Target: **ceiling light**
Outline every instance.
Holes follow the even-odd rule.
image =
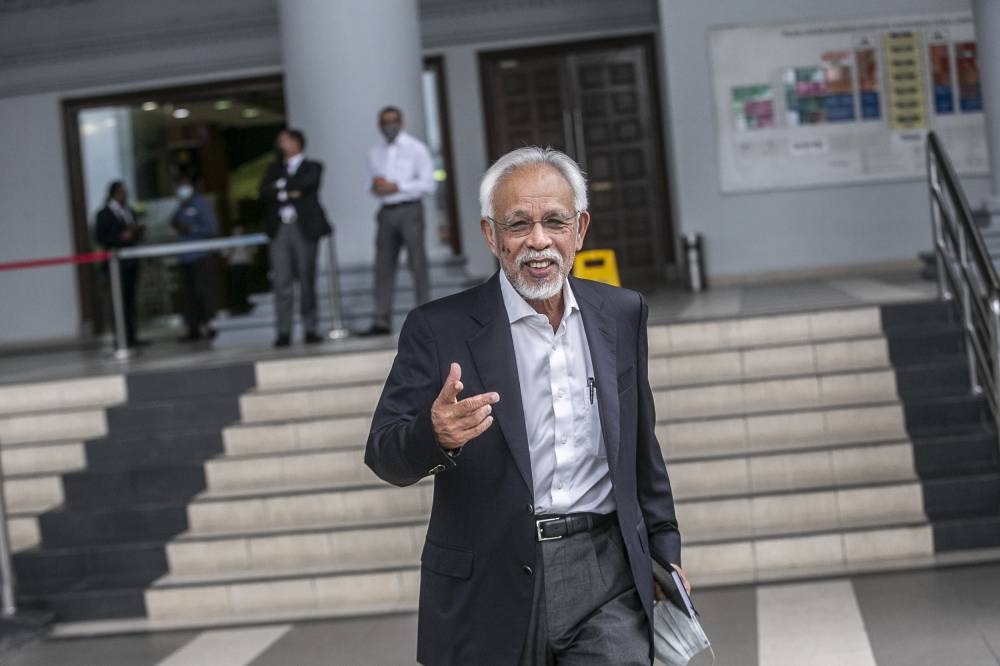
[[[190,116],[190,111],[185,108],[178,108],[172,112],[172,116],[177,119],[182,119],[186,118]]]
[[[232,106],[232,101],[228,100],[219,100],[214,103],[215,110],[222,111],[230,109]]]
[[[152,111],[156,110],[159,106],[157,102],[153,101],[146,101],[141,106],[142,111]]]
[[[260,116],[260,110],[255,108],[247,108],[242,111],[242,116],[249,119],[256,118]]]

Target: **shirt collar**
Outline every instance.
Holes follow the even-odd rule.
[[[499,272],[501,293],[510,324],[538,314],[516,290],[510,282],[502,268]],[[563,321],[565,321],[573,311],[579,311],[579,307],[568,277],[563,282],[563,292],[564,304]]]
[[[294,155],[287,160],[287,167],[289,171],[293,171],[297,170],[301,163],[305,158],[304,153],[301,152]]]
[[[401,130],[397,135],[392,142],[387,141],[383,136],[383,145],[387,148],[394,146],[400,146],[409,140],[409,134],[405,130]]]

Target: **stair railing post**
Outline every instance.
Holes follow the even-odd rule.
[[[970,373],[970,385],[974,394],[978,395],[982,394],[982,387],[979,376],[975,343],[972,342],[976,333],[972,320],[971,287],[967,278],[970,272],[969,262],[968,239],[964,229],[958,230],[959,244],[959,266],[961,278],[960,295],[960,302],[962,311],[963,325],[968,343],[967,351]]]
[[[114,346],[114,355],[116,359],[123,360],[128,359],[131,355],[128,345],[122,288],[120,260],[118,252],[113,250],[110,255],[109,264],[113,322],[115,339]]]
[[[342,298],[339,279],[335,235],[336,231],[331,231],[328,236],[329,268],[328,277],[330,289],[330,298],[332,327],[328,334],[329,339],[336,340],[348,337],[349,333],[344,323],[342,308]]]
[[[937,266],[937,277],[939,296],[942,300],[951,300],[953,296],[948,287],[948,281],[945,272],[945,240],[942,225],[942,216],[936,193],[940,196],[941,189],[939,183],[939,176],[936,162],[929,147],[927,161],[930,205],[935,258]]]
[[[15,590],[15,575],[12,563],[6,504],[3,485],[3,475],[2,464],[0,464],[0,611],[4,617],[9,618],[15,616],[17,612]]]

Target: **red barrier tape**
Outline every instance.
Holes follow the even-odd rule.
[[[99,252],[89,253],[65,257],[60,257],[39,259],[5,263],[0,263],[0,272],[5,271],[24,269],[67,264],[78,264],[98,262],[107,260],[111,253],[104,251]]]

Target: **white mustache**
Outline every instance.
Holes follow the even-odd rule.
[[[523,266],[529,262],[544,260],[550,260],[554,262],[560,270],[563,266],[563,259],[561,255],[553,249],[547,249],[542,251],[526,250],[518,255],[516,260],[519,267]]]

